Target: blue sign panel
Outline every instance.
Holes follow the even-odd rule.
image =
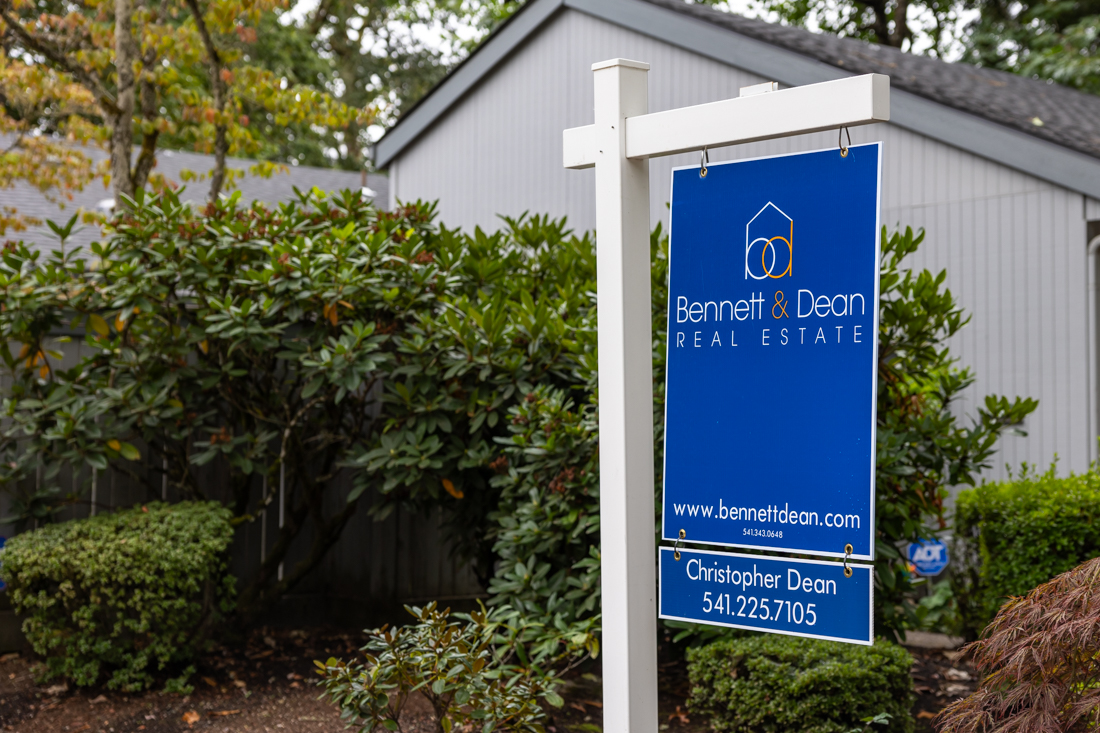
[[[681,550],[677,561],[672,548],[661,547],[660,552],[660,617],[671,619],[868,645],[873,643],[873,584],[870,565],[851,565],[853,577],[845,577],[842,563],[790,559],[688,550]]]
[[[937,576],[945,569],[949,561],[947,546],[940,540],[933,538],[911,543],[908,548],[908,554],[911,570],[920,576],[925,577]]]
[[[843,556],[849,543],[856,559],[873,558],[876,373],[878,299],[880,144],[852,147],[844,158],[838,149],[712,165],[704,178],[697,166],[673,171],[671,220],[663,538],[674,541],[682,530],[688,542]]]

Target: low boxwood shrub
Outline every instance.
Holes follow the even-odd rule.
[[[953,581],[964,632],[970,638],[976,638],[1009,597],[1022,596],[1046,581],[1100,554],[1100,474],[1094,471],[1058,478],[1053,465],[1046,473],[1039,474],[1025,466],[1021,474],[1008,481],[986,484],[959,493],[955,515],[955,554],[957,563]]]
[[[105,679],[108,688],[135,691],[152,687],[155,674],[172,673],[165,689],[182,690],[193,669],[187,665],[200,652],[219,621],[233,608],[235,579],[227,573],[226,550],[232,538],[229,510],[214,502],[185,502],[172,505],[157,503],[46,527],[11,538],[3,551],[2,574],[15,611],[25,617],[23,631],[35,652],[45,660],[44,678],[65,677],[84,687]]]
[[[883,733],[911,733],[915,727],[910,711],[913,699],[910,671],[913,659],[902,647],[881,641],[870,647],[793,637],[756,635],[724,640],[686,651],[691,689],[689,709],[709,722],[715,731],[746,733],[847,733],[864,728],[864,720],[878,716],[889,721],[874,728]]]

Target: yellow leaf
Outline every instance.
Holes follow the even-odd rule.
[[[115,451],[121,451],[121,444],[117,439],[112,439],[107,442],[108,447]]]
[[[106,321],[102,317],[97,314],[91,314],[89,317],[89,322],[93,330],[99,334],[105,336],[109,335],[109,327]]]
[[[327,305],[323,308],[324,314],[333,326],[337,326],[338,320],[337,310],[335,305],[331,306]]]
[[[121,332],[126,327],[126,323],[123,317],[124,314],[121,311],[116,318],[114,324],[117,331]]]
[[[49,369],[48,365],[43,365],[39,371],[40,377],[44,379],[49,375]]]
[[[208,341],[204,339],[204,340],[199,343],[199,347],[201,351],[205,354],[207,354],[209,350],[209,346]]]
[[[443,479],[442,484],[445,490],[452,496],[457,499],[461,499],[465,496],[463,492],[455,487],[452,481],[448,479]]]
[[[354,308],[351,304],[344,300],[339,300],[341,301],[337,301],[342,305],[343,305],[350,310],[354,310]]]

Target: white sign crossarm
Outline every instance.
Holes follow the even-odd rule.
[[[868,74],[773,92],[762,93],[694,106],[630,117],[626,121],[626,158],[635,160],[790,136],[889,121],[890,87],[888,75]],[[578,169],[592,167],[600,153],[595,125],[566,129],[563,133],[563,163],[565,168]]]

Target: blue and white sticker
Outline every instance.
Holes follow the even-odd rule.
[[[910,570],[921,577],[934,577],[943,572],[949,561],[948,547],[938,539],[931,539],[924,539],[910,544],[908,548],[908,555],[910,563]]]

